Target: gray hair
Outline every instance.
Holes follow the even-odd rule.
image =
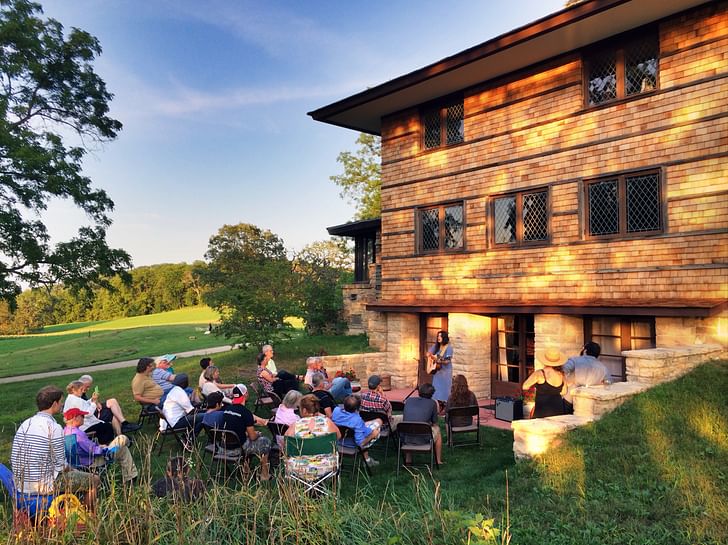
[[[93,379],[91,375],[85,374],[80,377],[79,377],[78,381],[86,383],[93,383]]]
[[[261,352],[265,353],[265,352],[269,350],[273,350],[273,349],[272,345],[268,344],[264,345],[263,346],[261,349]]]
[[[303,395],[300,391],[296,390],[290,390],[284,397],[282,400],[282,404],[287,408],[292,409],[298,406]]]
[[[311,377],[312,386],[317,387],[324,383],[325,379],[323,373],[314,373]]]
[[[208,381],[214,381],[213,377],[215,372],[220,368],[216,367],[218,366],[210,365],[205,370],[203,374],[204,379]]]

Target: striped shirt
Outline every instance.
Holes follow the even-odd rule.
[[[53,490],[54,482],[57,476],[66,466],[64,447],[63,429],[49,413],[40,412],[21,423],[14,438],[11,453],[11,463],[16,487],[20,492],[29,493],[50,494]]]

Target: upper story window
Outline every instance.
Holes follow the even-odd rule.
[[[420,252],[433,252],[463,249],[464,245],[464,209],[462,203],[452,203],[418,210],[418,229],[419,241],[418,248]]]
[[[659,232],[663,229],[662,212],[662,202],[659,171],[645,171],[599,179],[587,182],[585,186],[586,193],[587,213],[586,223],[588,235],[597,237]]]
[[[585,58],[586,74],[586,96],[587,106],[592,106],[650,91],[657,88],[659,61],[659,40],[656,27],[643,31],[639,38],[623,39],[595,50]]]
[[[424,149],[430,149],[463,142],[464,140],[464,107],[462,97],[457,100],[441,103],[436,106],[429,107],[422,112],[423,140]]]
[[[530,191],[495,197],[492,202],[492,209],[493,241],[495,245],[508,244],[523,244],[547,241],[549,237],[548,190],[543,189],[536,191]]]

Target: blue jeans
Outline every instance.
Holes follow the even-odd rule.
[[[337,377],[333,379],[333,380],[329,389],[329,392],[334,398],[337,402],[352,394],[352,389],[351,384],[348,378],[344,377]]]

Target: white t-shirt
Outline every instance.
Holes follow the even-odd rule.
[[[223,394],[223,403],[232,403],[232,401],[227,395],[226,391],[220,389],[218,385],[214,382],[206,381],[201,389],[203,395],[208,396],[213,392],[219,392]]]
[[[204,369],[200,376],[198,380],[198,385],[201,390],[206,382],[207,382],[205,378],[204,377]]]
[[[266,365],[266,368],[271,374],[275,376],[277,373],[277,368],[275,363],[273,359],[269,359]]]
[[[180,419],[193,410],[193,407],[187,394],[180,386],[176,386],[171,389],[166,398],[162,409],[165,416],[170,425],[174,426]],[[165,420],[160,419],[160,430],[163,431],[167,428]]]
[[[95,403],[91,400],[85,400],[82,398],[73,394],[68,394],[64,404],[63,413],[72,408],[77,408],[88,413],[84,418],[84,422],[80,427],[81,431],[86,431],[90,427],[103,422],[94,415],[97,408]]]

